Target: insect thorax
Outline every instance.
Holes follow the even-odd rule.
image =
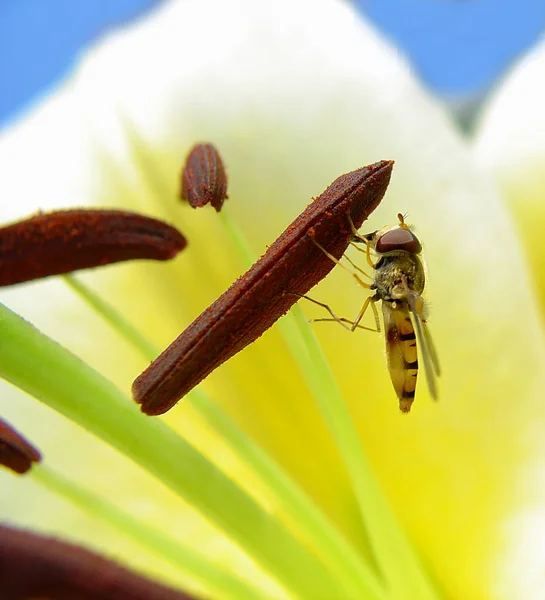
[[[421,294],[424,288],[425,282],[425,275],[422,263],[416,254],[403,251],[382,254],[375,268],[374,287],[377,295],[381,300],[388,301],[401,301],[405,300],[407,295],[404,283],[405,280],[409,289]]]

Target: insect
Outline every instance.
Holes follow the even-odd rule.
[[[420,256],[422,248],[419,240],[404,220],[403,215],[398,214],[399,223],[364,235],[359,234],[353,226],[352,243],[365,244],[366,248],[356,248],[366,254],[368,264],[374,271],[371,284],[366,283],[356,273],[351,272],[360,285],[375,293],[366,300],[354,321],[338,318],[328,306],[307,297],[311,301],[327,309],[333,319],[314,319],[314,321],[335,320],[352,331],[359,328],[380,332],[380,324],[376,303],[381,300],[385,332],[387,363],[391,379],[399,401],[400,410],[405,413],[409,412],[414,399],[419,365],[417,356],[420,352],[431,396],[437,400],[436,378],[441,373],[436,351],[429,333],[425,316],[426,310],[422,295],[425,285],[425,268]],[[376,329],[359,325],[369,306],[371,306],[374,314]],[[365,272],[346,257],[352,266],[358,271],[369,277]],[[372,260],[371,251],[376,257],[376,262]],[[348,268],[331,256],[336,263]]]

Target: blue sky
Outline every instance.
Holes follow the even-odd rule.
[[[409,54],[421,77],[436,90],[445,95],[465,95],[479,92],[489,87],[520,53],[529,48],[545,31],[545,0],[360,0],[355,3],[388,37]]]
[[[518,55],[534,43],[545,30],[545,0],[360,0],[354,2],[412,61],[417,71],[428,86],[445,97],[471,97],[488,88]],[[32,103],[39,94],[68,72],[83,49],[109,30],[143,13],[158,4],[158,0],[0,0],[0,126]]]

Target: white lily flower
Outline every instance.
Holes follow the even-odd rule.
[[[430,325],[443,367],[438,404],[432,402],[421,380],[411,415],[400,415],[385,364],[382,338],[367,332],[348,333],[334,324],[313,325],[344,396],[368,460],[411,543],[429,571],[436,597],[474,599],[540,598],[545,585],[542,569],[545,547],[532,548],[532,560],[526,562],[528,513],[542,520],[544,442],[538,432],[545,415],[542,401],[544,348],[532,283],[517,230],[493,179],[475,161],[473,151],[438,102],[418,82],[406,61],[345,3],[333,0],[281,0],[268,4],[246,0],[172,0],[139,23],[114,34],[89,52],[72,78],[0,137],[0,214],[5,222],[40,209],[96,205],[134,209],[175,223],[189,240],[189,247],[171,264],[116,266],[81,276],[155,343],[163,348],[242,272],[241,265],[215,212],[182,207],[176,198],[181,162],[195,142],[212,142],[219,148],[229,172],[228,212],[258,256],[308,203],[340,174],[381,159],[397,161],[387,195],[364,228],[364,233],[395,222],[397,213],[407,213],[423,243],[429,272]],[[360,556],[366,556],[365,535],[350,477],[277,327],[212,374],[201,387],[300,484]],[[0,393],[0,413],[40,448],[47,464],[161,530],[181,535],[187,545],[249,581],[268,598],[297,596],[259,561],[244,553],[222,531],[135,465],[77,426],[5,384]],[[58,279],[3,290],[1,301],[127,391],[147,361]],[[137,547],[88,514],[45,490],[31,477],[16,479],[0,472],[0,519],[75,540],[174,584],[211,592],[190,574]],[[282,521],[284,514],[229,445],[219,438],[189,401],[182,401],[165,420]],[[349,319],[355,317],[367,294],[337,268],[311,295]],[[513,548],[526,552],[513,569]],[[384,592],[384,598],[414,598],[408,595]],[[323,316],[308,305],[308,318]]]

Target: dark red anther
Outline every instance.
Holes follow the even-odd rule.
[[[21,435],[6,422],[0,418],[0,465],[4,466],[18,474],[23,474],[30,470],[32,463],[41,461],[41,453],[33,446]]]
[[[352,238],[349,216],[357,229],[381,201],[389,182],[393,161],[382,161],[341,176],[320,195],[284,232],[269,248],[264,255],[217,300],[202,313],[132,384],[133,397],[147,415],[156,415],[164,413],[216,368],[259,337],[298,300],[296,294],[305,294],[331,271],[334,264],[311,238],[335,257],[340,258],[347,248]]]
[[[175,228],[161,221],[131,212],[99,209],[91,210],[77,209],[40,214],[25,220],[0,228],[0,287],[41,278],[123,261],[138,259],[169,260],[186,246],[186,240]]]
[[[25,600],[33,598],[64,600],[195,600],[195,598],[181,591],[177,591],[143,577],[109,560],[77,546],[26,531],[0,525],[0,599],[5,600]]]
[[[194,208],[201,207],[210,203],[219,213],[227,196],[227,177],[224,165],[218,150],[212,144],[198,144],[192,148],[187,158],[182,174],[181,198],[187,201]]]

